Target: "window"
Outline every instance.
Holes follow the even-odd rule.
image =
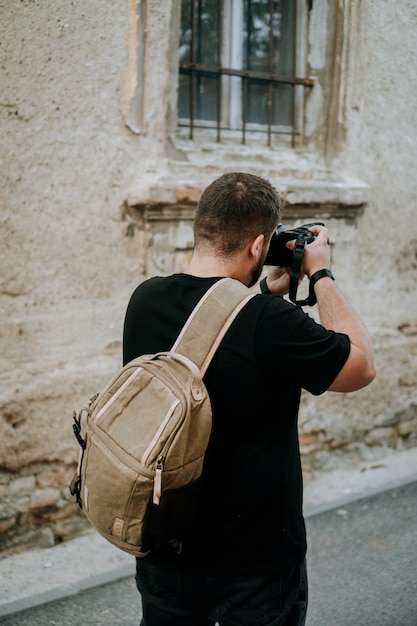
[[[179,125],[189,127],[189,137],[193,138],[194,130],[204,128],[215,129],[218,141],[222,135],[239,132],[244,143],[248,132],[266,133],[269,146],[273,135],[290,136],[294,145],[302,130],[303,89],[312,86],[312,81],[298,76],[304,71],[304,45],[306,10],[306,0],[182,0],[179,54],[179,92],[178,103]]]

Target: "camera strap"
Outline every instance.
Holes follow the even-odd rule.
[[[300,236],[296,240],[293,252],[291,271],[289,294],[290,301],[299,306],[314,306],[317,301],[315,294],[314,289],[310,287],[308,297],[297,301],[297,293],[301,272],[301,268],[306,242],[304,237]]]

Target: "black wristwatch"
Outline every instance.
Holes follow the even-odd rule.
[[[334,278],[330,270],[328,269],[323,269],[315,272],[310,278],[310,286],[312,290],[317,281],[324,277],[329,277],[333,280],[335,279]]]
[[[317,271],[311,275],[310,280],[309,290],[308,305],[312,306],[316,304],[317,300],[314,289],[315,284],[323,277],[329,277],[334,281],[334,277],[329,269],[323,269]]]

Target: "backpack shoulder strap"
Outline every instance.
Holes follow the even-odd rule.
[[[187,357],[196,364],[204,375],[219,345],[230,326],[238,314],[246,304],[255,294],[251,293],[249,289],[239,281],[229,278],[225,278],[216,282],[205,294],[196,306],[185,324],[171,350]]]

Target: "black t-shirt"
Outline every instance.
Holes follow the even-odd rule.
[[[213,429],[204,467],[201,503],[197,523],[190,536],[184,537],[182,554],[177,555],[170,549],[158,555],[151,555],[145,558],[171,560],[208,571],[233,572],[259,572],[278,571],[302,561],[306,551],[306,540],[302,506],[302,478],[297,429],[298,411],[302,387],[317,396],[327,390],[345,363],[350,351],[350,341],[346,335],[326,330],[299,308],[276,296],[258,295],[251,299],[238,316],[225,336],[204,378],[213,406]],[[125,363],[140,355],[169,350],[197,302],[218,278],[199,278],[184,274],[177,274],[166,278],[156,277],[142,283],[133,294],[126,313],[123,346]]]

